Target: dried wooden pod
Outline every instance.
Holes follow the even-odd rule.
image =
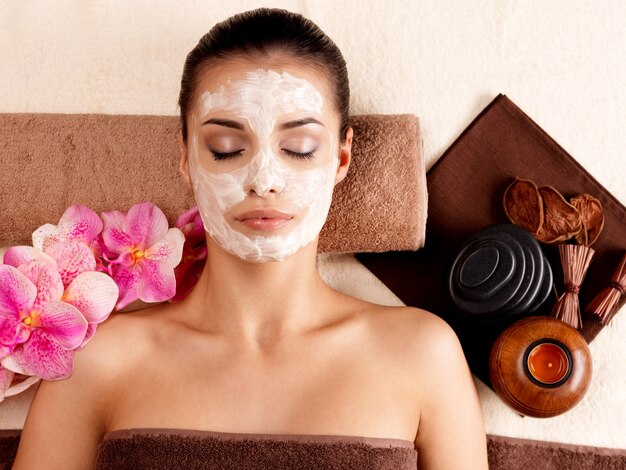
[[[535,237],[540,241],[546,243],[552,243],[565,241],[580,232],[583,228],[581,216],[577,208],[567,202],[563,196],[554,188],[548,185],[537,188],[540,194],[543,202],[544,216],[542,227],[536,232]]]
[[[581,216],[583,228],[576,236],[577,243],[581,245],[590,246],[596,241],[604,226],[604,214],[601,202],[597,198],[585,193],[570,199],[570,203],[577,208]]]
[[[537,187],[534,182],[516,177],[514,182],[509,185],[504,194],[503,199],[504,210],[507,216],[512,223],[521,227],[532,233],[536,232],[541,228],[543,221],[543,203]]]
[[[575,236],[576,244],[580,245],[581,246],[589,246],[588,241],[588,232],[585,227],[583,221],[583,226],[581,230]]]

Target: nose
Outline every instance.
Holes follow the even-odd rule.
[[[257,195],[262,196],[269,192],[278,193],[282,191],[283,185],[278,182],[276,178],[273,178],[269,175],[258,175],[254,178],[245,186],[244,191],[249,194],[250,192],[254,191]]]
[[[250,194],[252,191],[258,195],[262,196],[269,192],[270,193],[281,193],[285,186],[284,178],[276,172],[271,172],[265,171],[250,175],[244,187],[245,194]]]
[[[262,155],[252,165],[246,181],[244,185],[244,191],[248,194],[253,191],[258,195],[262,196],[269,192],[279,193],[284,189],[285,185],[284,177],[274,158],[270,155]]]

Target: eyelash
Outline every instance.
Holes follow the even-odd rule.
[[[296,158],[301,159],[310,159],[314,157],[313,153],[315,152],[313,151],[306,153],[299,153],[295,152],[285,149],[283,149],[284,152],[289,155]]]
[[[211,153],[215,160],[223,160],[235,157],[240,155],[243,151],[243,149],[232,152],[229,152],[225,153],[214,151],[211,150]]]
[[[244,150],[242,149],[232,152],[228,152],[224,153],[211,150],[211,153],[215,160],[223,160],[231,158],[238,156],[242,154]],[[314,151],[307,153],[300,153],[291,151],[286,149],[282,149],[285,153],[292,157],[305,160],[310,159],[314,157]]]

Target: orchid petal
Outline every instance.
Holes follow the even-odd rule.
[[[45,246],[46,241],[50,238],[56,240],[60,239],[60,235],[58,227],[55,225],[47,223],[43,225],[38,228],[32,233],[32,237],[33,247],[39,250],[43,251]]]
[[[155,261],[160,261],[164,262],[169,266],[173,268],[177,266],[180,263],[182,255],[183,247],[185,240],[183,233],[177,228],[172,228],[167,231],[166,236],[146,250],[144,256],[148,259]]]
[[[99,323],[105,320],[114,308],[118,298],[119,292],[119,288],[113,279],[104,273],[94,272],[85,272],[76,277],[65,290],[62,300],[76,307],[83,315],[89,323]]]
[[[45,305],[40,317],[40,324],[42,329],[56,340],[60,346],[66,349],[75,349],[82,341],[86,333],[88,322],[79,310],[74,306],[64,302],[54,301]],[[30,342],[34,332],[31,332]]]
[[[28,388],[41,380],[41,378],[36,376],[29,376],[24,380],[18,383],[11,385],[5,392],[5,398],[8,397],[19,394]]]
[[[91,340],[95,333],[98,325],[97,323],[90,323],[88,326],[87,331],[85,337],[82,342],[75,350],[79,350],[81,349]]]
[[[4,254],[3,263],[17,268],[19,266],[33,260],[40,260],[55,263],[55,261],[51,256],[36,248],[29,246],[14,246],[9,248],[8,248]]]
[[[191,291],[198,281],[204,268],[205,264],[204,260],[196,260],[179,264],[175,269],[176,285],[176,294],[170,299],[170,302],[177,302],[183,300]]]
[[[103,223],[98,214],[88,207],[78,204],[69,207],[63,214],[57,227],[65,239],[80,241],[88,246],[101,231],[103,227]]]
[[[51,380],[56,380],[66,378],[70,376],[72,372],[74,363],[73,358],[74,351],[65,349],[55,341],[52,335],[41,329],[35,329],[31,335],[29,341],[17,348],[13,354],[3,360],[3,365],[12,370],[19,367],[27,375],[35,375],[44,379]],[[4,364],[7,359],[11,360]]]
[[[64,287],[60,276],[55,266],[47,262],[38,260],[34,260],[19,266],[18,270],[26,276],[35,286],[37,290],[36,298],[32,306],[33,310],[41,310],[48,302],[60,300],[64,290]]]
[[[17,327],[17,331],[16,344],[19,344],[24,342],[28,340],[29,336],[30,336],[31,328],[27,327],[23,322],[20,322]]]
[[[105,244],[108,249],[116,253],[122,253],[127,251],[133,247],[134,243],[133,238],[126,232],[126,217],[122,212],[117,211],[102,212],[102,218],[104,222],[104,228],[102,232],[102,236]]]
[[[13,380],[14,372],[11,371],[5,368],[0,365],[0,402],[4,400],[6,390],[9,388]]]
[[[199,226],[193,223],[189,223],[181,227],[181,232],[182,231],[185,237],[186,243],[193,247],[203,244],[206,244],[206,233],[202,225]]]
[[[21,344],[18,348],[16,348],[12,354],[3,358],[0,363],[3,367],[15,373],[26,375],[32,375],[32,372],[25,368],[22,364],[17,361],[19,356],[21,359],[22,349]]]
[[[102,233],[100,233],[93,241],[90,245],[96,257],[97,258],[102,258],[102,257],[110,259],[114,258],[118,254],[108,249],[104,241]],[[96,258],[97,264],[100,261]]]
[[[140,272],[137,266],[131,266],[117,265],[113,272],[113,278],[119,289],[119,296],[115,308],[116,310],[120,310],[130,303],[138,299],[137,291],[137,287],[139,283],[140,276]]]
[[[95,257],[89,246],[81,242],[74,240],[67,240],[54,243],[45,250],[56,260],[59,274],[62,280],[64,287],[68,285],[80,274],[89,271],[94,271],[96,268],[96,262]]]
[[[203,222],[197,206],[180,215],[176,222],[176,227],[182,230],[187,240],[191,240],[195,242],[205,240],[206,237]]]
[[[7,265],[0,265],[0,312],[7,314],[13,314],[17,317],[20,312],[30,311],[37,297],[37,287],[22,273],[17,268]]]
[[[199,210],[197,206],[194,206],[180,215],[175,222],[175,226],[180,229],[184,226],[195,221],[195,217],[199,214]]]
[[[174,296],[176,289],[176,282],[173,268],[166,263],[157,261],[146,260],[142,260],[141,267],[142,271],[137,289],[138,297],[145,302],[161,302],[169,299]]]
[[[106,229],[103,233],[103,238],[108,249],[118,254],[123,253],[132,249],[134,244],[132,239],[127,233],[115,228],[110,229]]]
[[[106,211],[101,214],[102,219],[104,224],[103,229],[104,230],[108,228],[117,228],[123,231],[126,231],[126,214],[123,212],[115,210],[116,211]]]
[[[165,215],[156,205],[151,202],[143,202],[132,206],[128,212],[126,220],[128,233],[134,241],[135,246],[141,249],[145,249],[153,245],[165,237],[168,231],[169,224]]]
[[[16,343],[24,342],[27,338],[23,338],[23,325],[17,314],[0,312],[0,348],[12,348]],[[19,340],[23,339],[23,341]]]

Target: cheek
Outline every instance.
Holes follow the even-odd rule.
[[[215,174],[198,165],[194,157],[190,157],[190,175],[197,204],[214,213],[219,212],[223,213],[246,198],[243,189],[243,184],[246,172],[242,169],[227,173],[223,173]]]
[[[306,171],[287,171],[284,178],[286,185],[282,195],[294,203],[297,207],[302,208],[310,206],[327,191],[327,178],[328,172],[322,168]]]

